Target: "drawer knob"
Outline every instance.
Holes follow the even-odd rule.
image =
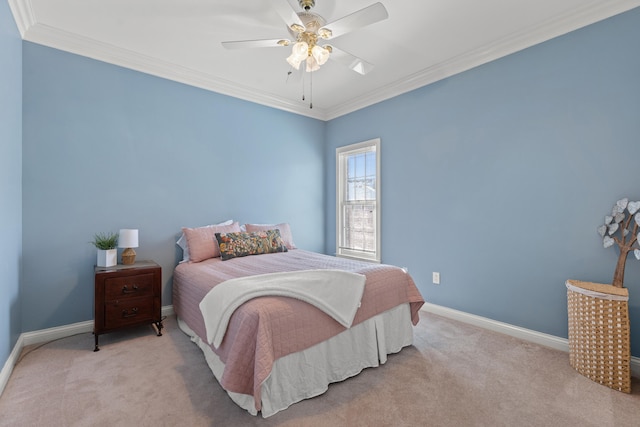
[[[125,318],[129,318],[137,316],[138,312],[138,308],[136,306],[129,311],[127,310],[123,310],[122,313],[122,317]]]
[[[137,285],[133,285],[132,291],[131,289],[130,291],[126,285],[125,285],[122,290],[122,293],[125,294],[129,294],[137,292],[139,288],[138,287]]]

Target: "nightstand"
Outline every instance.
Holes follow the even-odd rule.
[[[99,351],[98,343],[99,335],[117,330],[122,328],[151,323],[155,324],[158,336],[162,336],[161,299],[161,267],[153,261],[138,261],[131,265],[118,265],[110,267],[95,267],[94,321],[95,351]]]

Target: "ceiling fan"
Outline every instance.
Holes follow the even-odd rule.
[[[388,18],[388,13],[383,4],[378,2],[327,24],[323,17],[311,11],[315,4],[315,0],[297,0],[303,10],[297,13],[286,0],[270,0],[273,7],[285,22],[291,39],[278,38],[274,39],[234,41],[221,42],[223,46],[228,49],[292,46],[292,53],[286,60],[293,68],[300,69],[300,64],[305,63],[306,72],[317,71],[329,58],[363,75],[371,71],[373,65],[357,57],[330,44],[323,44],[326,40],[331,40],[352,31]]]

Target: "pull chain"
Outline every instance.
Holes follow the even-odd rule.
[[[309,92],[310,101],[309,108],[312,109],[313,107],[313,72],[309,72],[309,80],[310,88],[309,87],[310,94]],[[302,74],[302,101],[306,101],[305,90],[305,74],[308,74],[307,73],[303,71]],[[288,83],[289,77],[292,73],[292,69],[290,69],[287,74],[287,78],[286,80]]]
[[[310,109],[314,108],[313,107],[313,72],[311,72],[310,75]]]

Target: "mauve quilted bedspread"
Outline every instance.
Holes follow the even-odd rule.
[[[419,319],[418,312],[424,301],[411,277],[398,267],[349,260],[297,249],[288,252],[251,256],[223,261],[218,257],[198,263],[180,263],[174,271],[173,288],[173,307],[177,315],[206,342],[206,331],[202,315],[198,307],[201,300],[212,287],[226,280],[238,277],[277,272],[317,269],[340,269],[364,274],[367,278],[361,303],[353,322],[353,326],[402,303],[409,303],[411,307],[412,322],[416,325]],[[220,382],[225,390],[254,396],[257,411],[261,409],[261,384],[268,377],[275,359],[291,353],[303,350],[332,337],[345,330],[338,322],[317,308],[300,300],[284,297],[268,296],[253,299],[240,306],[231,317],[224,340],[218,349],[212,348],[226,366]]]

